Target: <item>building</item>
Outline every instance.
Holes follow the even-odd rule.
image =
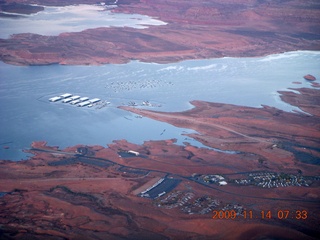
[[[220,181],[219,184],[221,186],[227,185],[227,182],[225,181]]]
[[[224,180],[224,176],[223,178],[221,175],[214,175],[214,177],[220,180]]]

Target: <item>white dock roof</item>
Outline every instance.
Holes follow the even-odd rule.
[[[50,100],[48,101],[55,102],[61,99],[61,97],[59,96],[55,96],[57,97],[53,97],[49,99]]]
[[[90,98],[86,97],[82,97],[78,100],[82,101],[86,101]]]
[[[92,103],[89,101],[85,101],[78,104],[79,107],[83,107],[88,105]]]
[[[100,101],[100,99],[98,98],[94,98],[88,101],[92,102],[90,103],[95,103]]]
[[[63,98],[68,98],[72,96],[73,95],[69,93],[66,93],[61,95],[59,96]]]

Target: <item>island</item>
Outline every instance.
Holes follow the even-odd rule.
[[[208,147],[200,148],[187,144],[178,146],[173,139],[158,141],[146,141],[141,145],[131,143],[124,140],[117,140],[107,146],[97,146],[79,145],[61,149],[57,146],[47,146],[46,142],[34,142],[28,151],[34,155],[27,160],[17,162],[0,160],[0,180],[1,184],[0,211],[1,236],[5,239],[19,239],[23,236],[35,239],[80,239],[84,235],[88,239],[238,239],[284,238],[291,239],[316,239],[320,232],[318,224],[320,185],[319,166],[320,152],[319,146],[320,132],[319,89],[300,88],[293,91],[280,91],[282,100],[299,107],[301,112],[287,112],[268,106],[257,108],[199,101],[192,101],[194,108],[184,112],[160,112],[125,106],[119,107],[131,112],[181,127],[193,129],[198,133],[186,134],[186,138],[194,138]]]
[[[313,75],[309,74],[308,74],[304,76],[304,79],[310,81],[315,81],[316,79]]]

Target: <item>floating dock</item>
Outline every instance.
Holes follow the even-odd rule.
[[[87,106],[92,103],[89,101],[85,101],[80,103],[79,102],[78,107],[82,107]]]
[[[60,96],[55,96],[57,97],[53,97],[49,99],[49,101],[54,102],[58,101],[62,99]]]
[[[68,98],[72,96],[72,94],[68,93],[66,93],[59,96],[62,98]]]
[[[74,99],[70,98],[65,98],[67,99],[63,99],[62,102],[64,103],[68,103],[72,101]]]
[[[87,97],[81,97],[79,100],[83,102],[84,101],[86,101],[90,99]]]
[[[94,103],[96,103],[102,101],[98,98],[94,98],[88,101],[93,104]]]
[[[106,105],[110,104],[110,102],[102,101],[101,99],[97,98],[88,99],[90,98],[88,97],[82,97],[78,95],[74,95],[69,93],[66,93],[50,98],[49,99],[50,102],[56,102],[61,100],[62,103],[70,103],[71,105],[75,105],[79,107],[83,107],[87,106],[88,107],[92,107],[98,104],[99,105],[99,109],[106,106]]]
[[[74,100],[70,102],[70,104],[75,105],[81,102],[80,100]]]
[[[79,99],[80,101],[80,96],[76,95],[74,96],[69,97],[73,100],[75,100]]]

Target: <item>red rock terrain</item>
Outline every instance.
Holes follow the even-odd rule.
[[[309,74],[308,74],[304,76],[304,79],[310,81],[315,81],[316,79],[313,75]]]
[[[79,33],[64,33],[57,36],[42,36],[28,33],[15,35],[8,39],[0,39],[0,59],[7,63],[23,65],[62,64],[90,64],[123,63],[133,60],[138,60],[148,62],[172,62],[189,59],[209,58],[229,56],[240,57],[258,56],[294,50],[320,50],[319,33],[320,11],[319,2],[314,0],[302,1],[294,0],[281,2],[277,1],[193,1],[138,0],[134,1],[119,1],[119,7],[113,11],[125,13],[138,13],[155,17],[169,24],[162,26],[151,26],[146,29],[120,28],[102,28],[86,30]],[[31,2],[46,5],[65,5],[66,2],[56,1],[37,0]],[[75,1],[68,1],[68,4],[81,3],[93,3],[97,1]],[[7,3],[14,2],[22,2],[26,5],[29,1],[7,1]]]
[[[294,89],[302,94],[281,91],[282,99],[291,104],[298,106],[306,112],[312,109],[312,115],[301,113],[289,113],[270,107],[254,108],[196,101],[191,102],[196,107],[183,113],[164,113],[126,107],[124,109],[181,127],[197,130],[199,134],[188,134],[206,145],[224,150],[238,151],[237,154],[223,153],[212,149],[200,148],[189,145],[181,146],[174,144],[174,140],[160,141],[148,141],[141,145],[133,144],[123,140],[115,142],[106,147],[78,145],[61,150],[57,147],[47,146],[45,142],[35,142],[30,150],[34,155],[31,159],[18,162],[0,161],[0,181],[1,191],[8,193],[0,198],[0,218],[1,230],[0,235],[2,239],[168,239],[260,239],[265,238],[288,239],[316,239],[320,232],[318,222],[320,210],[319,203],[319,140],[319,89]],[[236,185],[234,180],[249,173],[268,172],[301,175],[308,179],[309,186],[292,186],[276,188],[264,188],[256,186]],[[188,214],[184,209],[191,206],[196,209],[196,199],[205,199],[209,197],[217,200],[217,206],[211,209],[218,211],[233,206],[238,206],[253,214],[253,218],[240,215],[235,219],[212,219],[213,212]],[[137,196],[141,192],[151,186],[164,176],[181,180],[180,184],[171,192],[154,200]],[[225,186],[200,183],[190,176],[194,174],[220,174],[226,177],[229,184]],[[162,207],[162,203],[169,194],[191,196],[187,203],[181,203],[184,207]],[[140,156],[120,157],[122,151],[133,150],[139,152]],[[287,210],[291,211],[288,218],[282,218],[276,213]],[[297,212],[304,210],[307,215],[306,219],[297,218]],[[261,211],[273,213],[271,218],[262,217]]]

